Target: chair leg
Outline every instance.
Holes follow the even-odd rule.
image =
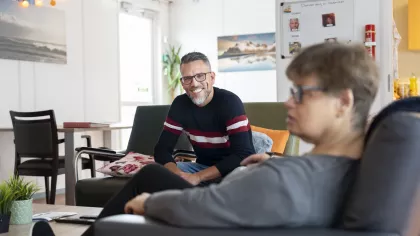
[[[49,205],[50,204],[54,205],[55,203],[56,192],[57,178],[57,172],[53,172],[51,183],[50,201]]]
[[[49,188],[49,178],[48,176],[44,176],[45,184],[45,188],[46,200],[46,204],[49,204],[49,198],[50,194],[48,193],[50,193]]]

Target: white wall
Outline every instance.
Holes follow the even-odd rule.
[[[285,0],[201,0],[197,1],[187,0],[178,0],[170,6],[171,42],[183,45],[183,54],[190,51],[200,51],[207,54],[213,67],[217,72],[217,37],[226,35],[271,32],[276,32],[276,24],[279,20],[276,15],[279,4]],[[225,73],[217,73],[216,86],[222,87],[232,91],[239,95],[244,102],[276,101],[285,101],[289,95],[290,83],[283,72],[291,59],[281,59],[277,56],[277,71],[265,71]],[[378,64],[380,65],[382,82],[379,94],[371,111],[376,113],[385,103],[390,102],[387,90],[387,76],[390,71],[390,54],[392,49],[389,43],[391,36],[389,30],[391,28],[389,23],[392,16],[392,0],[355,0],[354,27],[358,41],[362,42],[364,38],[364,24],[376,24],[378,43],[377,52]],[[312,147],[308,144],[301,143],[301,152],[306,152]],[[286,2],[296,2],[300,0],[290,0]],[[279,34],[277,34],[277,42],[279,42]],[[276,45],[279,52],[280,45]]]
[[[171,43],[182,44],[183,47],[182,54],[192,51],[200,51],[208,56],[212,66],[212,70],[216,72],[216,86],[225,88],[235,93],[245,102],[273,102],[277,100],[276,83],[276,70],[264,71],[224,73],[217,73],[217,37],[229,35],[258,33],[275,32],[275,0],[201,0],[197,2],[190,0],[176,0],[170,7],[170,21]]]
[[[9,109],[23,110],[28,111],[32,110],[55,109],[57,124],[66,121],[80,121],[117,122],[119,118],[119,97],[117,31],[117,13],[118,5],[116,1],[108,0],[89,1],[73,0],[71,1],[58,1],[56,8],[64,10],[66,17],[66,34],[68,57],[68,63],[64,65],[20,61],[0,60],[1,80],[1,88],[0,99],[7,102],[1,104],[0,111],[0,126],[9,126],[11,122],[8,113]]]
[[[66,19],[66,30],[68,61],[67,65],[61,65],[38,63],[22,61],[0,60],[0,101],[0,127],[11,127],[9,110],[29,111],[47,109],[54,109],[58,126],[66,121],[118,122],[120,118],[119,105],[119,65],[118,42],[118,22],[119,4],[117,0],[58,0],[56,7],[65,11]],[[0,133],[0,182],[9,177],[13,170],[14,156],[13,133]],[[147,0],[132,0],[147,8],[156,10],[159,14],[159,22],[161,26],[160,35],[168,36],[168,6]],[[97,133],[89,133],[92,137],[94,147],[102,146],[102,135]],[[57,188],[64,188],[64,175],[59,177]],[[44,189],[43,178],[27,178],[37,182]],[[84,140],[75,139],[76,146],[85,145]],[[64,155],[64,145],[60,145],[60,153]],[[161,92],[159,101],[163,101]],[[157,79],[161,80],[159,73]]]
[[[0,78],[0,127],[11,127],[9,110],[28,111],[51,109],[55,110],[56,120],[58,125],[66,121],[119,122],[119,111],[118,36],[118,5],[117,1],[107,0],[88,1],[78,0],[64,1],[57,1],[56,9],[65,10],[67,51],[67,65],[61,65],[22,61],[0,60],[0,70],[3,74]],[[0,133],[0,182],[12,174],[14,156],[13,133]],[[102,135],[92,134],[95,147],[101,145]],[[43,188],[44,184],[43,179],[37,179],[38,184]],[[86,145],[79,139],[75,141],[77,145]],[[57,187],[62,189],[62,175]],[[60,152],[64,155],[64,148],[62,144]]]

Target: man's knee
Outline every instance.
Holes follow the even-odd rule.
[[[150,164],[146,165],[139,170],[139,172],[132,178],[143,178],[149,176],[155,175],[160,173],[168,171],[166,168],[161,165],[156,163],[157,164]]]

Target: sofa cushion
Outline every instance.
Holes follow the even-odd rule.
[[[268,129],[252,125],[251,126],[251,130],[254,131],[266,134],[268,136],[272,139],[273,143],[272,145],[271,152],[273,152],[283,154],[290,134],[288,130],[278,130]]]
[[[260,132],[252,131],[252,135],[253,143],[256,153],[261,153],[270,152],[272,148],[273,142],[273,141],[269,136],[265,134]]]
[[[151,156],[141,154],[132,152],[129,152],[128,154],[119,160],[108,164],[104,166],[97,169],[97,171],[106,175],[110,175],[116,177],[131,177],[137,173],[142,167],[148,164],[155,163],[154,158]]]
[[[395,232],[403,235],[408,228],[408,224],[415,201],[420,179],[420,119],[417,114],[410,112],[396,112],[385,117],[379,122],[371,133],[366,145],[362,158],[359,171],[345,207],[341,225],[346,229],[391,232]]]

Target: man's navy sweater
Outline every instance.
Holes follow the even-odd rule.
[[[189,97],[185,94],[176,97],[171,106],[166,119],[163,130],[156,146],[154,155],[155,161],[163,165],[169,162],[174,162],[172,155],[175,145],[181,133],[185,132],[191,143],[197,158],[197,163],[209,166],[215,166],[223,177],[239,166],[241,161],[248,156],[255,153],[254,147],[252,141],[252,134],[248,120],[245,113],[243,104],[239,97],[233,93],[226,90],[214,87],[214,95],[211,101],[205,107],[200,107],[192,103]]]

